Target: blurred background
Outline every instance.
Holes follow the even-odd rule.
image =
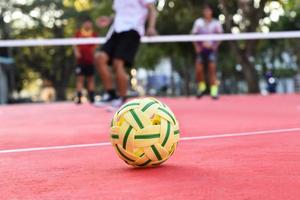
[[[249,93],[266,95],[272,93],[293,93],[300,92],[300,39],[279,39],[277,40],[255,40],[222,42],[219,53],[218,66],[218,75],[221,94],[242,94]],[[75,61],[72,46],[54,46],[40,47],[28,47],[0,48],[0,104],[13,103],[59,101],[71,100],[74,96],[75,86]],[[0,40],[17,39],[66,38],[73,37],[76,30],[80,24],[78,20],[82,15],[88,15],[95,21],[98,16],[112,14],[112,1],[108,0],[8,0],[0,2]],[[173,43],[165,44],[143,44],[138,54],[134,69],[131,70],[131,95],[186,96],[195,95],[194,63],[195,57],[192,43]],[[300,30],[300,0],[280,0],[276,1],[264,0],[210,0],[206,2],[215,5],[215,18],[220,20],[226,33],[238,34],[244,32],[266,32]],[[190,34],[195,19],[201,16],[202,1],[196,0],[158,0],[157,7],[159,13],[157,29],[160,35]],[[96,29],[99,36],[104,37],[108,29]],[[102,91],[101,82],[97,75],[97,91]]]

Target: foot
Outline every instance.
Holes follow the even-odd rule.
[[[120,97],[111,101],[111,106],[115,108],[119,108],[127,101],[122,97]]]
[[[95,95],[94,91],[89,91],[88,94],[90,103],[93,104],[95,101]]]
[[[204,95],[206,93],[199,90],[197,92],[197,96],[196,94],[197,98],[202,98]]]
[[[100,107],[108,105],[111,103],[112,103],[113,100],[117,98],[113,97],[107,93],[104,93],[102,96],[101,100],[99,101],[95,101],[94,104],[95,106]]]
[[[218,100],[219,99],[219,95],[215,95],[217,96],[212,96],[210,97],[214,100]]]
[[[111,103],[111,105],[107,107],[107,111],[110,112],[116,112],[120,107],[121,109],[121,107],[126,101],[124,98],[120,97],[116,99],[114,99]]]
[[[76,94],[74,101],[76,105],[77,103],[78,105],[82,103],[81,99],[82,97],[82,92],[81,91],[77,91]]]
[[[82,99],[77,97],[74,99],[74,103],[78,105],[83,103],[81,101],[81,100]]]
[[[212,85],[210,89],[210,94],[212,99],[214,100],[218,100],[219,98],[218,86],[216,85]]]
[[[206,85],[206,83],[202,81],[200,83],[199,81],[197,92],[197,98],[201,98],[205,93],[207,88]]]

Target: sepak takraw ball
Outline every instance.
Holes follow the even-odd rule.
[[[152,98],[142,98],[133,100],[123,105],[115,114],[112,120],[111,125],[110,134],[112,143],[118,156],[128,164],[137,167],[148,167],[160,165],[167,160],[174,152],[178,143],[180,134],[179,129],[179,125],[172,111],[167,106],[156,99]]]

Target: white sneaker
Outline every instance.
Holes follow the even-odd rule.
[[[119,98],[112,100],[110,106],[107,107],[106,111],[109,112],[116,112],[120,107],[121,109],[121,107],[125,102],[123,98]]]
[[[102,96],[100,101],[96,101],[94,102],[94,106],[98,107],[102,107],[110,104],[110,103],[115,99],[108,94],[109,93],[104,93],[103,96]]]
[[[125,103],[124,99],[122,98],[118,98],[111,101],[111,106],[118,109],[119,108]]]

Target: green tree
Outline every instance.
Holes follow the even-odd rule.
[[[269,31],[274,23],[278,23],[281,24],[285,17],[288,16],[291,11],[297,13],[296,9],[297,9],[296,1],[289,0],[287,3],[280,1],[261,0],[259,1],[255,0],[245,1],[231,1],[219,0],[220,6],[225,18],[225,27],[228,32],[246,32]],[[231,48],[236,56],[237,62],[241,64],[243,73],[248,86],[248,91],[251,93],[259,93],[259,88],[258,81],[259,77],[255,68],[256,62],[252,60],[260,55],[256,52],[260,52],[263,43],[270,45],[269,41],[267,42],[255,40],[250,40],[246,41],[239,41],[231,42]],[[297,30],[295,29],[287,28],[291,25],[298,24],[290,21],[276,31],[291,30]]]
[[[72,37],[78,24],[78,16],[83,15],[88,15],[94,19],[101,15],[110,15],[112,11],[111,7],[112,1],[80,0],[57,0],[49,1],[39,0],[23,1],[9,0],[0,2],[0,39],[51,38],[57,38]],[[226,0],[209,0],[215,7],[216,18],[225,19],[224,24],[226,32],[247,32],[266,31],[299,30],[300,14],[299,1],[295,0],[282,1],[260,0],[240,1]],[[220,68],[224,78],[233,77],[240,77],[240,73],[236,72],[235,65],[239,63],[242,67],[242,74],[248,85],[249,92],[254,93],[259,92],[258,83],[259,76],[254,66],[263,63],[264,56],[280,57],[283,48],[292,56],[296,55],[299,59],[299,43],[294,40],[265,41],[239,41],[222,43],[220,51]],[[73,77],[72,72],[74,64],[72,47],[62,46],[60,47],[36,47],[14,48],[14,55],[18,72],[19,88],[22,88],[22,80],[30,79],[29,73],[33,71],[37,73],[43,78],[52,80],[57,91],[57,100],[65,100],[66,88],[70,87],[70,81]],[[174,70],[178,71],[185,81],[184,91],[189,95],[193,78],[194,53],[191,43],[173,43],[169,44],[143,44],[137,60],[137,66],[152,68],[163,57],[171,58]],[[159,11],[158,30],[161,35],[178,34],[186,34],[190,33],[194,20],[201,16],[201,9],[203,2],[196,0],[159,0],[158,7]],[[271,8],[274,4],[279,14],[278,20]],[[98,30],[101,35],[105,34],[107,30]],[[271,55],[266,52],[272,51]],[[300,66],[298,58],[298,66]]]
[[[49,1],[38,0],[30,1],[21,4],[17,1],[13,0],[9,0],[1,10],[0,15],[0,22],[4,28],[0,30],[1,38],[4,39],[14,38],[18,39],[39,38],[58,38],[73,37],[75,31],[78,26],[80,16],[84,15],[88,15],[94,18],[102,13],[106,14],[111,11],[109,2],[105,1],[101,1],[97,6],[92,6],[95,2],[87,0],[68,0],[63,1],[59,0]],[[70,80],[73,76],[74,62],[72,47],[68,46],[51,46],[49,47],[27,47],[14,49],[14,56],[17,61],[17,77],[19,89],[23,88],[23,80],[30,79],[29,74],[33,71],[39,74],[42,79],[50,80],[53,84],[57,93],[57,100],[66,100],[66,91],[70,84]],[[16,18],[10,17],[14,13],[19,13],[20,17]],[[84,6],[88,2],[90,6]],[[7,22],[4,21],[5,17]]]

